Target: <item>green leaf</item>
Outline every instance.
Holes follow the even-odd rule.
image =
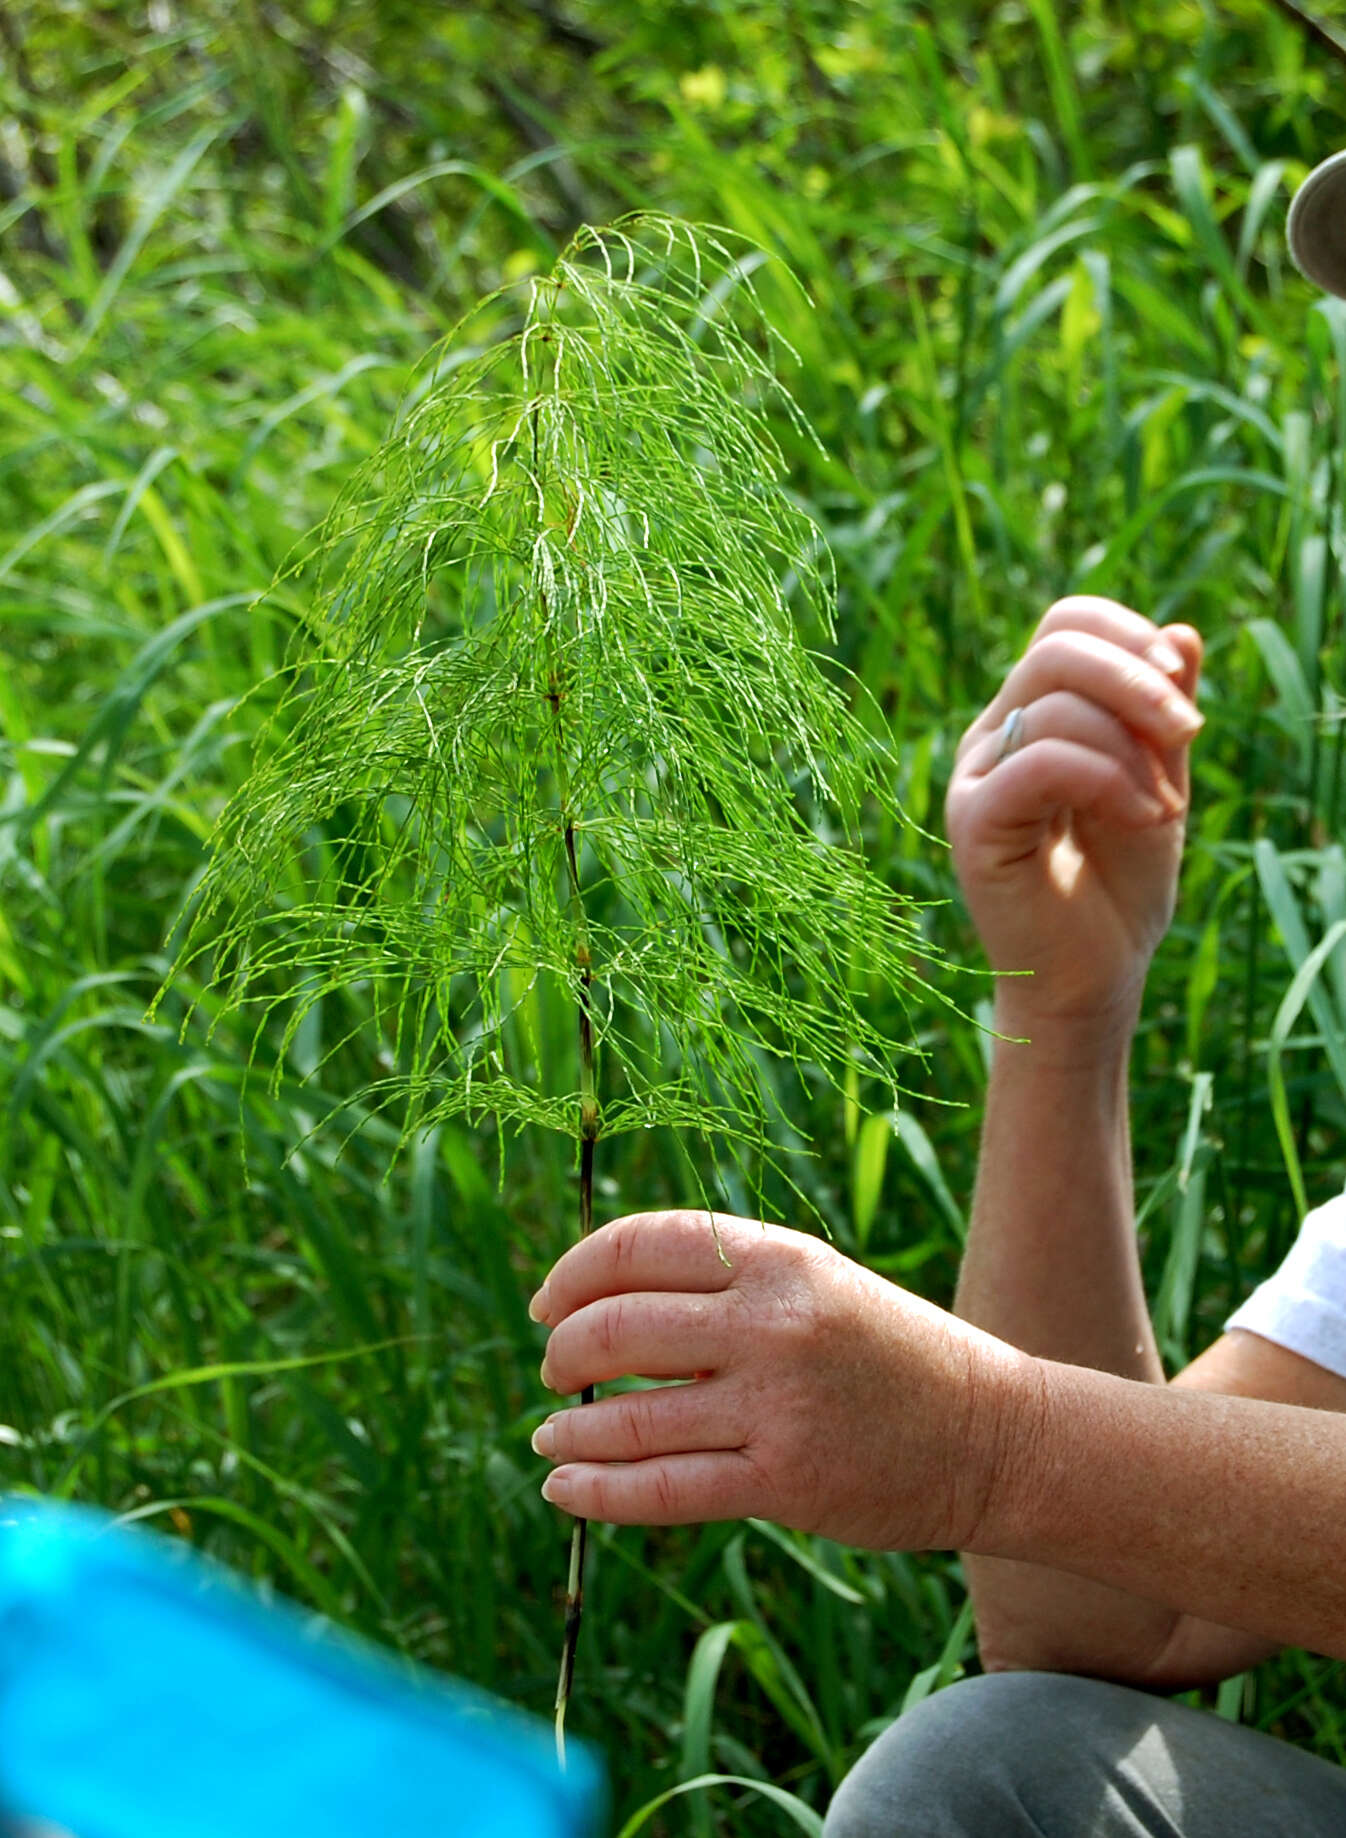
[[[1167,1257],[1152,1311],[1155,1336],[1168,1359],[1175,1367],[1186,1363],[1188,1326],[1205,1222],[1205,1170],[1210,1158],[1210,1147],[1202,1141],[1204,1117],[1211,1107],[1214,1077],[1209,1071],[1194,1074],[1185,1128],[1176,1167],[1172,1230]]]
[[[1268,1079],[1276,1128],[1300,1217],[1308,1211],[1308,1199],[1294,1137],[1281,1059],[1306,1000],[1322,1013],[1330,1008],[1331,997],[1320,981],[1324,968],[1346,936],[1346,918],[1335,921],[1314,948],[1305,955],[1278,1008],[1268,1041]],[[1329,1021],[1329,1059],[1346,1059],[1342,1049],[1343,1019],[1333,1012]],[[1346,1086],[1339,1087],[1346,1097]]]
[[[1218,914],[1207,922],[1201,933],[1191,959],[1186,988],[1186,1050],[1188,1058],[1195,1064],[1199,1063],[1206,1010],[1218,986],[1222,929]]]
[[[893,1132],[893,1121],[888,1115],[877,1114],[867,1117],[859,1131],[855,1149],[852,1185],[852,1206],[857,1245],[862,1256],[867,1246],[870,1232],[880,1199],[889,1143]]]
[[[914,1676],[904,1696],[899,1715],[903,1714],[934,1692],[945,1688],[963,1673],[962,1661],[972,1632],[974,1612],[970,1596],[963,1603],[950,1629],[937,1660]]]
[[[683,1739],[681,1773],[686,1780],[704,1779],[710,1768],[710,1734],[713,1717],[715,1689],[725,1654],[735,1639],[741,1623],[732,1621],[720,1623],[706,1630],[697,1641],[684,1683]],[[699,1804],[693,1808],[693,1826],[698,1831],[710,1831],[708,1811]]]
[[[907,1108],[900,1108],[893,1121],[896,1132],[918,1170],[924,1178],[938,1206],[960,1243],[966,1240],[967,1230],[966,1221],[946,1182],[933,1144],[920,1122]]]
[[[199,129],[147,191],[131,228],[108,266],[98,290],[85,316],[81,331],[83,341],[87,343],[109,310],[156,222],[189,179],[205,152],[221,134],[241,124],[237,119],[231,124],[212,124]]]
[[[621,1827],[616,1838],[633,1838],[661,1808],[683,1795],[716,1787],[733,1786],[750,1789],[784,1811],[793,1824],[809,1838],[823,1838],[823,1819],[796,1796],[769,1782],[738,1775],[708,1774],[697,1779],[680,1783],[645,1803]]]
[[[1206,168],[1200,148],[1192,145],[1175,147],[1170,157],[1170,169],[1175,190],[1194,233],[1195,240],[1209,267],[1243,314],[1255,324],[1261,325],[1263,312],[1241,280],[1212,207]]]
[[[868,1598],[825,1567],[815,1553],[812,1540],[807,1534],[790,1532],[767,1521],[750,1517],[748,1524],[762,1536],[775,1545],[825,1589],[843,1601],[856,1606],[862,1605]]]
[[[1273,844],[1263,837],[1254,846],[1254,859],[1259,880],[1269,909],[1280,933],[1286,956],[1296,976],[1311,956],[1308,934],[1283,864]],[[1346,1036],[1343,1032],[1341,1018],[1328,990],[1315,972],[1305,985],[1305,996],[1312,1012],[1339,1091],[1346,1097]]]

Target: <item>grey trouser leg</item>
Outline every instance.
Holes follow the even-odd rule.
[[[1096,1680],[1047,1673],[1007,1672],[961,1682],[921,1702],[883,1733],[842,1783],[825,1820],[824,1838],[1342,1838],[1346,1831],[1346,1770],[1268,1736],[1160,1697]]]

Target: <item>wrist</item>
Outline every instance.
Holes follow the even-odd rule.
[[[1009,1555],[1011,1545],[1017,1554],[1026,1534],[1025,1509],[1044,1470],[1050,1408],[1048,1362],[1026,1353],[986,1331],[974,1328],[969,1414],[960,1462],[971,1456],[964,1469],[974,1483],[957,1507],[960,1524],[956,1547],[973,1555]]]
[[[1007,1059],[1043,1070],[1057,1070],[1074,1073],[1093,1067],[1110,1068],[1126,1064],[1139,1020],[1141,985],[1107,1003],[1071,1011],[1058,1011],[1032,996],[1030,978],[999,981],[994,1000],[991,1025],[998,1037],[993,1054],[996,1062]]]
[[[970,1554],[1032,1560],[1034,1511],[1042,1489],[1050,1485],[1053,1462],[1052,1426],[1057,1410],[1052,1388],[1053,1363],[1031,1356],[988,1334],[978,1332],[980,1370],[973,1388],[975,1426],[970,1445],[978,1451],[978,1489],[957,1548]]]

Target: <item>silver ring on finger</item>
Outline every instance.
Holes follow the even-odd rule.
[[[1020,748],[1023,744],[1026,710],[1022,707],[1014,707],[1006,717],[1002,726],[1001,741],[994,764],[998,765]]]

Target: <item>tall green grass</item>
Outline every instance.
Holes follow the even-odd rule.
[[[1135,1135],[1146,1271],[1169,1358],[1189,1358],[1291,1242],[1298,1208],[1340,1187],[1346,1119],[1342,667],[1346,310],[1315,299],[1282,254],[1285,203],[1307,166],[1346,138],[1333,75],[1286,19],[1253,1],[1137,0],[1135,5],[836,3],[475,8],[169,5],[14,9],[4,38],[0,188],[0,853],[0,1478],[158,1522],[325,1614],[541,1709],[550,1701],[566,1525],[541,1502],[528,1437],[545,1405],[524,1297],[568,1235],[576,1176],[563,1144],[527,1145],[499,1192],[492,1140],[445,1126],[387,1174],[390,1133],[372,1120],[338,1158],[353,1113],[308,1132],[342,1095],[339,1060],[308,1085],[335,1017],[309,1014],[274,1094],[245,1077],[250,1043],[229,1021],[143,1018],[214,817],[241,778],[268,697],[248,694],[280,657],[301,604],[250,602],[384,432],[413,361],[483,291],[548,260],[576,222],[648,204],[743,230],[791,263],[813,305],[759,269],[755,283],[802,362],[788,381],[825,443],[816,453],[782,427],[799,499],[826,528],[840,569],[841,650],[893,722],[908,813],[934,830],[956,740],[1054,596],[1083,587],[1201,627],[1209,649],[1192,834],[1179,915],[1157,963],[1135,1059]],[[955,1560],[860,1555],[760,1525],[601,1534],[573,1718],[611,1757],[620,1820],[654,1833],[813,1831],[829,1791],[868,1735],[975,1659]],[[923,1294],[948,1301],[974,1162],[985,1040],[937,1006],[916,1015],[931,1070],[895,1133],[862,1090],[791,1113],[819,1151],[798,1173],[841,1245]],[[1346,1759],[1339,1667],[1292,1654],[1218,1695],[1221,1709]],[[978,962],[942,849],[876,820],[870,851],[893,884],[942,903],[928,923],[956,961]],[[670,1145],[642,1133],[614,1154],[598,1202],[609,1213],[683,1198]],[[570,1018],[540,1011],[536,1026],[565,1042]]]

